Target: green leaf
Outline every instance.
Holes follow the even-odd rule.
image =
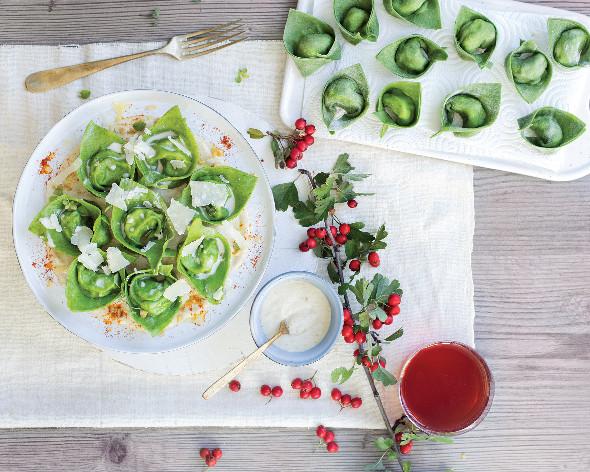
[[[333,283],[338,284],[340,283],[340,280],[338,272],[335,264],[333,260],[328,263],[327,268],[328,275],[330,279]]]
[[[273,198],[274,198],[275,208],[280,211],[286,211],[289,206],[295,207],[296,205],[300,203],[297,188],[293,182],[288,182],[290,183],[285,183],[276,185],[272,188]]]
[[[258,129],[254,128],[248,128],[247,132],[250,138],[255,139],[260,139],[265,137],[266,135],[267,134]]]
[[[377,306],[371,311],[371,317],[374,319],[378,319],[383,322],[387,319],[387,315],[384,310]]]
[[[272,150],[275,161],[275,168],[279,168],[281,163],[283,163],[285,158],[284,151],[278,139],[273,137],[271,141],[271,150]]]
[[[309,227],[322,221],[322,218],[317,216],[315,209],[316,209],[314,203],[308,200],[307,202],[299,202],[292,206],[295,218],[298,219],[300,225],[305,227]]]
[[[375,441],[375,447],[380,451],[384,452],[388,450],[394,446],[394,442],[392,438],[386,437],[378,437]]]
[[[370,316],[368,312],[366,311],[362,311],[359,315],[359,323],[362,328],[368,328],[370,324]]]
[[[404,461],[402,464],[402,472],[411,472],[411,462],[407,461]]]
[[[372,471],[385,471],[386,469],[382,461],[382,459],[379,459],[376,463],[372,464],[369,464],[364,466],[364,470],[369,472]]]
[[[134,130],[141,132],[146,128],[146,124],[145,121],[141,120],[134,122],[132,126],[133,126]]]
[[[399,328],[399,329],[385,339],[386,342],[391,342],[399,338],[404,334],[403,329],[404,328]]]
[[[347,174],[355,168],[350,164],[349,159],[349,154],[343,153],[338,156],[337,160],[332,169],[332,173],[337,174]]]
[[[244,80],[248,78],[249,78],[249,76],[247,68],[239,68],[235,78],[235,82],[239,84],[240,83]]]
[[[379,381],[385,386],[395,385],[397,383],[397,379],[387,370],[381,367],[377,368],[372,374],[373,378],[377,381]]]
[[[333,383],[342,384],[346,382],[352,375],[354,371],[354,366],[349,369],[343,367],[338,367],[331,372],[331,379]]]

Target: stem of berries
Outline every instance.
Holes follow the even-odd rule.
[[[217,448],[210,450],[207,448],[201,448],[199,454],[201,458],[205,461],[207,467],[214,467],[217,463],[217,461],[221,458],[223,454],[221,449]]]
[[[322,442],[322,443],[326,445],[326,450],[330,453],[334,453],[338,452],[339,448],[338,444],[334,441],[335,439],[335,434],[330,430],[326,429],[323,425],[319,425],[316,429],[316,435]]]

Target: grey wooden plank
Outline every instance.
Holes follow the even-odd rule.
[[[587,341],[590,329],[590,292],[587,288],[590,272],[590,177],[567,183],[554,183],[483,169],[475,169],[476,227],[473,258],[477,348],[488,358],[496,379],[496,398],[489,416],[477,430],[457,439],[454,445],[419,445],[412,456],[416,471],[441,471],[450,466],[455,471],[513,471],[590,470],[590,454],[586,445],[590,427],[585,420],[590,412],[590,348]],[[199,447],[220,445],[225,451],[220,470],[269,471],[358,471],[377,456],[370,443],[378,432],[347,430],[336,431],[342,452],[333,456],[318,448],[312,431],[297,429],[180,429],[56,429],[0,430],[0,471],[14,472],[70,470],[91,471],[178,472],[200,470]],[[177,33],[243,16],[252,25],[254,38],[280,39],[287,10],[296,1],[247,0],[192,2],[188,0],[75,1],[0,0],[0,42],[48,44],[101,41],[162,39]],[[535,2],[590,14],[590,2],[583,0],[557,1],[546,0]],[[152,26],[149,15],[153,7],[162,10],[158,26]]]

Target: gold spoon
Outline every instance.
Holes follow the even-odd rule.
[[[257,358],[278,339],[283,335],[289,334],[289,328],[284,320],[279,324],[279,329],[276,334],[232,368],[232,369],[212,384],[202,395],[203,399],[207,400],[213,397],[217,393],[246,367],[246,365]]]

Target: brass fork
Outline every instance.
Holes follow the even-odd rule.
[[[186,60],[191,59],[220,50],[247,39],[247,36],[243,36],[247,31],[240,19],[224,24],[187,34],[174,36],[164,47],[134,54],[69,66],[45,70],[31,74],[25,80],[25,87],[30,92],[44,92],[64,85],[116,65],[133,60],[157,54],[166,54],[172,56],[178,60]]]

